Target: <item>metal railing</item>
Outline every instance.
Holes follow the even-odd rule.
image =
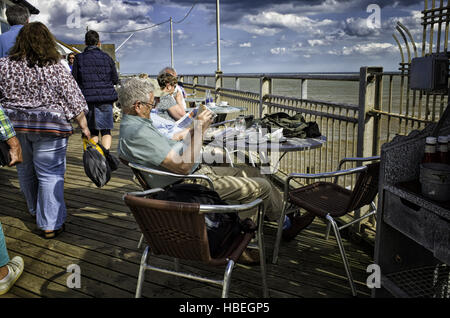
[[[385,72],[379,67],[361,67],[360,73],[343,74],[224,74],[220,71],[215,74],[183,74],[178,77],[187,91],[201,97],[207,89],[215,94],[216,103],[226,99],[230,106],[243,106],[248,109],[243,113],[259,118],[267,114],[278,112],[285,112],[289,114],[302,113],[306,121],[316,121],[323,135],[327,136],[327,141],[321,148],[308,151],[289,153],[280,161],[279,171],[282,178],[291,172],[304,173],[315,173],[335,170],[343,157],[369,157],[379,155],[383,144],[390,141],[397,135],[407,135],[413,130],[422,129],[429,123],[437,122],[447,106],[448,100],[447,92],[438,93],[410,90],[409,75],[412,58],[417,56],[417,49],[413,39],[406,27],[398,23],[397,29],[406,45],[401,45],[397,37],[393,35],[398,45],[401,56],[399,72]],[[444,5],[443,0],[438,3],[432,0],[430,8],[425,0],[425,8],[422,12],[423,37],[422,42],[422,55],[437,53],[448,54],[448,34],[450,18],[450,0]],[[288,82],[295,92],[289,95],[281,87]],[[354,183],[355,179],[345,179],[339,183],[350,188]],[[327,95],[326,91],[334,85],[343,89],[336,89]],[[341,96],[342,91],[349,92],[349,96]],[[404,46],[407,54],[405,59],[404,50]],[[333,83],[328,86],[322,83]],[[228,120],[234,116],[229,114]]]
[[[328,140],[321,148],[307,151],[287,153],[280,162],[278,176],[283,178],[291,172],[304,173],[314,173],[336,170],[341,159],[347,157],[367,157],[379,155],[383,143],[391,141],[397,134],[406,135],[416,129],[422,129],[429,123],[438,121],[447,103],[447,96],[443,94],[437,95],[409,90],[408,72],[384,72],[380,67],[362,67],[359,74],[281,74],[253,74],[249,75],[235,74],[183,74],[180,78],[188,92],[201,96],[207,88],[214,93],[217,101],[226,100],[230,106],[247,106],[246,115],[253,115],[257,118],[276,112],[285,112],[292,115],[299,112],[303,115],[306,121],[316,121],[322,133]],[[319,86],[325,83],[338,83],[353,95],[344,99],[324,100],[318,98],[311,88]],[[283,80],[298,88],[297,97],[282,95],[277,92],[277,83]],[[339,183],[346,187],[352,187],[355,181],[355,177],[341,179]],[[374,226],[375,219],[370,220]]]

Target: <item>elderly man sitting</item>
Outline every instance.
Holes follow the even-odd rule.
[[[216,191],[223,200],[230,204],[243,204],[251,202],[257,198],[262,198],[267,216],[270,220],[277,220],[280,214],[283,202],[280,192],[265,178],[259,173],[258,169],[250,167],[239,168],[199,166],[198,161],[204,134],[212,122],[213,114],[207,110],[201,113],[197,118],[196,129],[192,129],[182,141],[176,141],[165,136],[154,126],[149,114],[154,106],[154,87],[150,82],[134,78],[126,82],[119,90],[119,99],[124,113],[120,127],[118,152],[120,157],[128,161],[146,166],[179,174],[187,174],[194,173],[206,175],[212,180]],[[146,180],[151,187],[165,187],[179,180],[169,177],[153,176],[147,175]],[[243,215],[240,217],[247,217],[252,215]]]

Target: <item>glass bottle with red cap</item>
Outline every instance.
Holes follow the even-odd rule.
[[[423,163],[429,163],[438,162],[437,154],[436,150],[437,146],[437,138],[435,137],[427,137],[426,140],[424,155],[422,162]]]
[[[437,141],[438,141],[437,147],[436,150],[437,155],[437,159],[439,163],[448,164],[448,137],[446,136],[439,136]]]

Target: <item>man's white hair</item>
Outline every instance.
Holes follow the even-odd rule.
[[[123,113],[128,114],[132,111],[134,105],[137,101],[148,102],[150,93],[154,92],[155,87],[151,82],[145,79],[136,78],[132,78],[124,81],[118,90],[119,100]]]

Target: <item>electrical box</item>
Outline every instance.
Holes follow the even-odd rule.
[[[410,70],[410,88],[412,89],[423,90],[431,92],[435,91],[448,90],[448,72],[449,64],[447,55],[437,54],[412,59]]]

